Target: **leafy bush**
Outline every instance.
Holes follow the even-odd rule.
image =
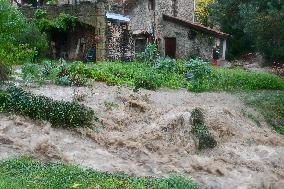
[[[74,85],[79,86],[86,85],[87,81],[87,79],[84,74],[84,71],[86,67],[83,63],[79,62],[75,62],[75,63],[69,65],[63,60],[61,60],[61,64],[59,67],[59,72],[58,77],[56,81],[57,84],[66,85]]]
[[[49,121],[53,126],[60,127],[58,126],[67,127],[73,127],[90,126],[92,122],[94,114],[93,110],[82,105],[72,102],[59,101],[55,101],[50,98],[42,96],[36,96],[29,92],[27,92],[20,88],[15,87],[11,87],[7,89],[8,96],[5,107],[5,111],[11,111],[22,115],[29,116],[30,118]]]
[[[167,58],[160,58],[158,59],[157,59],[154,66],[152,67],[155,69],[162,70],[168,72],[177,72],[177,61],[175,59]]]
[[[75,26],[78,22],[78,17],[72,16],[68,14],[62,13],[59,14],[59,16],[53,19],[49,19],[47,14],[46,10],[38,9],[35,13],[36,23],[38,27],[41,31],[48,31],[52,30],[65,31]]]
[[[70,86],[72,83],[69,77],[67,76],[62,76],[58,77],[55,81],[55,84],[65,86]]]
[[[150,65],[155,63],[157,59],[158,59],[160,55],[159,54],[158,48],[157,48],[156,44],[152,43],[149,43],[146,48],[145,51],[136,55],[137,59],[142,62]]]
[[[19,37],[17,37],[17,43],[20,44],[28,44],[30,48],[33,48],[36,52],[35,56],[36,55],[40,57],[42,57],[46,56],[48,48],[47,34],[41,32],[34,22],[35,21],[30,19],[26,21],[26,24],[24,28],[23,27],[23,31]]]
[[[217,77],[214,73],[212,67],[209,66],[209,63],[205,62],[201,59],[191,59],[186,65],[187,70],[188,70],[185,76],[187,80],[191,82],[191,86],[190,89],[196,91],[201,91],[208,90],[211,86],[210,87],[211,82],[215,80]]]
[[[22,13],[14,6],[12,6],[10,2],[6,0],[0,0],[0,13],[1,11],[0,20],[0,59],[7,64],[17,64],[22,63],[29,62],[33,61],[35,57],[38,53],[39,49],[39,44],[43,44],[46,48],[47,41],[46,36],[41,35],[41,34],[36,27],[32,27],[32,21],[28,21],[28,19],[24,17]]]
[[[151,72],[147,72],[141,73],[135,76],[134,81],[135,90],[142,88],[150,90],[155,90],[161,87],[161,78],[158,74],[153,71],[149,71]]]
[[[192,132],[194,136],[198,139],[198,149],[200,150],[210,148],[214,148],[217,144],[217,143],[213,137],[208,130],[208,129],[204,122],[204,116],[202,111],[198,108],[197,108],[193,110],[191,114],[191,120],[193,127],[191,132]]]
[[[91,75],[91,71],[82,63],[80,62],[76,62],[68,64],[65,60],[60,60],[59,64],[58,62],[45,61],[41,64],[27,64],[23,65],[22,70],[22,76],[24,80],[29,81],[33,81],[42,83],[45,80],[50,80],[59,85],[68,86],[73,85],[78,86],[82,86],[87,84],[87,77],[85,76]]]
[[[42,74],[40,69],[41,69],[39,65],[37,64],[25,64],[22,66],[22,70],[21,74],[23,79],[27,81],[36,81],[40,80],[41,77],[42,79]]]
[[[6,92],[0,90],[0,112],[1,112],[5,109],[8,98],[8,96]]]
[[[0,85],[1,83],[2,82],[8,79],[8,78],[10,71],[7,65],[6,65],[0,61]]]

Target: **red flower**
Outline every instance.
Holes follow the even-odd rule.
[[[94,37],[96,38],[94,39],[96,43],[100,43],[102,41],[102,37],[98,35]]]

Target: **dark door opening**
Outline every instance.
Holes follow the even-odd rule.
[[[165,38],[165,56],[167,56],[171,58],[175,58],[176,56],[176,38]]]
[[[51,39],[50,46],[50,51],[51,57],[55,58],[53,59],[61,58],[68,59],[68,33],[64,32],[59,32],[55,30],[54,30],[50,32],[50,41]]]

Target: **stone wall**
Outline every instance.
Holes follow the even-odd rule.
[[[173,7],[172,0],[156,0],[155,9],[155,11],[151,10],[149,10],[149,0],[137,0],[136,6],[131,10],[130,10],[129,14],[131,17],[131,27],[133,31],[137,30],[141,30],[145,31],[149,33],[153,33],[158,38],[160,30],[161,29],[159,25],[162,20],[162,15],[165,14],[171,16],[173,16]],[[194,13],[194,0],[177,0],[177,17],[188,21],[193,21]]]
[[[129,14],[131,18],[130,24],[132,32],[133,31],[137,31],[139,30],[144,31],[149,33],[153,33],[153,26],[155,19],[154,17],[156,12],[149,10],[148,5],[148,0],[136,0],[138,1],[136,6],[131,10],[130,10]]]
[[[108,23],[107,32],[107,39],[106,46],[107,44],[106,58],[110,60],[130,60],[134,58],[134,47],[133,38],[131,32],[130,32],[128,23],[124,23],[114,22],[109,21]]]

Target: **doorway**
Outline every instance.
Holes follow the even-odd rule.
[[[165,56],[172,58],[176,58],[176,38],[165,38]]]

